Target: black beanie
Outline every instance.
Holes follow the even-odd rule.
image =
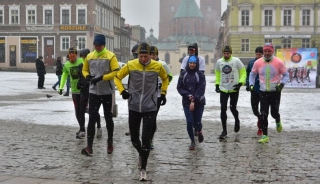
[[[68,53],[72,53],[77,54],[77,50],[75,48],[71,47],[70,49],[69,47]]]
[[[263,47],[260,46],[255,49],[255,53],[259,53],[263,54]]]
[[[138,48],[138,54],[150,54],[150,46],[146,43],[144,42],[143,44],[142,42]]]
[[[154,55],[158,55],[158,51],[157,47],[153,46],[150,47],[150,52],[156,54]]]
[[[94,39],[93,45],[105,45],[106,44],[105,37],[104,35],[100,34],[99,34],[95,36]]]
[[[225,45],[222,50],[222,52],[227,52],[232,53],[232,49],[231,46],[227,45]]]

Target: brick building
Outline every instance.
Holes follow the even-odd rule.
[[[2,0],[0,3],[0,68],[29,69],[33,69],[35,59],[40,55],[44,56],[44,61],[49,66],[53,66],[57,56],[62,56],[65,60],[69,47],[75,47],[79,50],[86,48],[93,50],[93,39],[96,34],[104,34],[106,37],[106,48],[116,53],[118,58],[125,57],[129,57],[129,47],[130,40],[125,40],[130,38],[130,33],[121,27],[121,0],[92,0],[89,4],[87,0],[71,0],[67,1],[59,0],[51,1],[45,0],[41,1],[37,0]],[[128,47],[127,49],[119,49],[122,47]]]

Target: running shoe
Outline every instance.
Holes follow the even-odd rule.
[[[113,151],[113,143],[112,142],[108,142],[107,151],[108,154],[111,154]]]
[[[145,169],[141,169],[140,174],[140,179],[138,180],[142,181],[146,181],[147,180],[146,171]]]
[[[219,137],[219,139],[225,139],[227,136],[227,132],[222,132]]]
[[[78,139],[82,139],[86,137],[86,136],[85,132],[81,131],[80,132],[76,137]]]
[[[99,138],[103,137],[102,136],[102,129],[101,128],[97,128],[97,133],[96,137]]]
[[[264,134],[258,142],[261,143],[268,143],[269,141],[269,137],[265,135]]]
[[[189,145],[189,150],[194,150],[195,148],[195,142],[191,142],[190,147]]]
[[[198,139],[199,143],[202,143],[204,139],[204,137],[202,131],[198,132]]]
[[[276,128],[278,133],[282,132],[282,124],[281,119],[280,121],[276,123]]]
[[[81,152],[83,155],[90,156],[92,157],[93,153],[92,149],[91,149],[87,147],[85,148],[83,148]]]

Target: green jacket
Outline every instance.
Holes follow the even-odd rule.
[[[72,63],[69,61],[64,64],[63,68],[63,72],[60,84],[60,89],[63,89],[64,87],[68,76],[70,75],[71,90],[73,94],[79,94],[80,92],[80,91],[77,87],[77,83],[80,78],[79,73],[82,71],[80,71],[78,66],[82,63],[83,63],[83,59],[81,57],[77,59],[76,62]]]

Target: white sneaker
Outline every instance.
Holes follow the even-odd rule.
[[[85,132],[80,131],[78,135],[77,134],[76,138],[81,139],[85,138],[86,136]]]
[[[101,138],[102,136],[102,129],[101,128],[97,128],[97,133],[96,138]]]
[[[147,180],[146,171],[147,170],[142,169],[140,172],[140,179],[138,180],[142,181],[146,181]]]

